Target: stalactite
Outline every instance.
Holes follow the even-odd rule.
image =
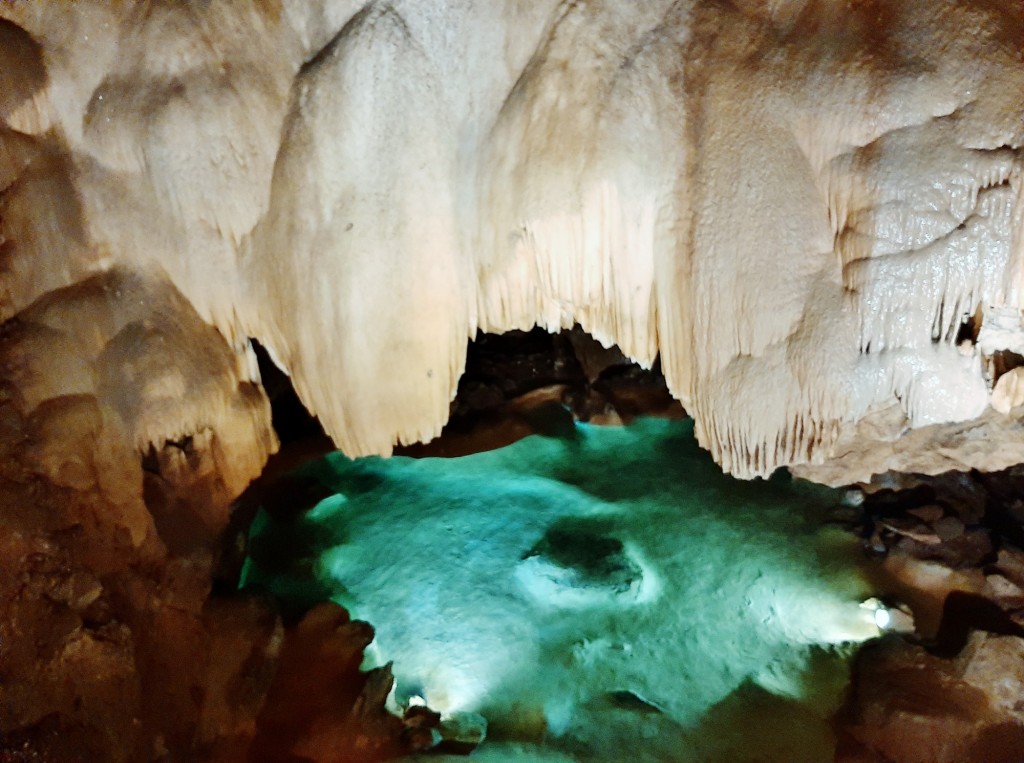
[[[253,335],[270,351],[339,446],[349,454],[390,453],[394,444],[430,439],[443,427],[465,360],[465,340],[480,331],[580,326],[646,366],[659,357],[670,389],[694,416],[701,443],[735,475],[764,475],[781,465],[828,460],[838,433],[877,409],[898,403],[912,426],[972,419],[990,402],[981,362],[953,349],[963,316],[1017,308],[1020,275],[1020,108],[1024,85],[1018,57],[1024,26],[1020,5],[939,2],[929,12],[885,2],[885,30],[862,8],[836,10],[831,2],[781,4],[769,14],[756,4],[673,3],[493,4],[469,3],[443,16],[401,3],[357,8],[344,3],[164,6],[145,12],[96,1],[71,5],[57,22],[26,2],[3,5],[6,98],[0,104],[0,205],[4,241],[3,318],[13,316],[44,294],[113,267],[168,279],[235,347]]]

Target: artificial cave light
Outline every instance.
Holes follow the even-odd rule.
[[[891,621],[891,617],[888,611],[881,607],[880,609],[876,610],[874,618],[875,623],[880,630],[886,629],[889,625]]]
[[[828,509],[841,502],[842,493],[782,478],[749,484],[726,477],[693,440],[691,422],[643,420],[623,429],[577,425],[568,438],[531,437],[499,450],[453,459],[350,459],[335,453],[299,472],[335,492],[299,519],[278,519],[261,513],[254,526],[245,584],[264,586],[299,607],[327,594],[376,627],[375,659],[394,662],[397,707],[425,702],[446,715],[477,711],[488,719],[492,731],[481,752],[501,760],[538,759],[537,739],[561,761],[740,761],[764,758],[820,762],[833,754],[829,715],[838,705],[846,681],[848,660],[859,642],[878,636],[877,611],[861,605],[870,592],[859,568],[861,554],[855,537],[823,524]]]
[[[881,601],[875,597],[871,597],[860,604],[862,609],[867,610],[871,619],[880,631],[884,631],[890,626],[892,619],[889,611]]]

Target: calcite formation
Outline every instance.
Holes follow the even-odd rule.
[[[3,238],[0,319],[10,319],[47,294],[112,270],[169,282],[239,352],[255,336],[291,376],[299,395],[347,454],[389,454],[395,444],[432,439],[446,421],[470,337],[479,331],[580,326],[645,365],[659,358],[671,391],[695,418],[698,437],[725,469],[741,476],[764,475],[781,465],[826,463],[849,438],[890,443],[912,429],[938,427],[953,465],[965,439],[941,428],[997,411],[1011,417],[1019,396],[1001,358],[1021,344],[1020,148],[1024,137],[1024,8],[1013,0],[906,2],[875,0],[576,2],[353,3],[349,0],[126,4],[112,0],[47,3],[12,0],[0,5],[0,229]],[[833,481],[887,468],[931,469],[924,437],[910,454],[869,466],[854,463]],[[1002,456],[1006,427],[978,455],[976,437],[963,463],[994,468],[1018,459],[1019,443]],[[884,412],[899,423],[884,432],[863,432],[859,422]]]
[[[673,395],[694,419],[698,440],[726,470],[745,478],[788,466],[802,475],[839,485],[893,471],[993,470],[1024,461],[1024,6],[1018,0],[0,0],[0,759],[111,760],[333,758],[359,750],[367,761],[425,746],[433,733],[423,714],[403,722],[381,710],[391,674],[355,670],[370,631],[330,607],[284,635],[281,620],[263,602],[209,595],[212,584],[237,581],[221,568],[232,503],[278,447],[250,340],[258,340],[347,455],[386,454],[441,432],[466,363],[467,339],[537,326],[551,331],[577,326],[646,367],[659,366]],[[848,740],[856,759],[917,753],[955,761],[1008,748],[1019,760],[1018,633],[974,638],[952,666],[912,648],[890,655],[877,673],[867,670]],[[898,543],[996,554],[1000,579],[995,597],[1013,608],[1024,584],[1005,563],[1009,552],[966,542],[981,535],[970,518],[945,516],[884,525]],[[914,667],[908,695],[870,691],[872,678]],[[923,708],[914,703],[920,689],[950,693],[949,707]],[[582,363],[591,383],[607,360]],[[508,404],[524,421],[536,402]]]

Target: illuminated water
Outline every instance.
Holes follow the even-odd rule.
[[[490,739],[474,757],[490,760],[663,761],[822,761],[831,759],[833,742],[827,719],[842,699],[848,659],[858,641],[878,635],[871,614],[857,606],[870,592],[857,567],[860,553],[854,537],[821,524],[839,493],[782,479],[744,483],[724,476],[693,440],[690,422],[646,420],[625,428],[579,426],[566,439],[532,437],[500,450],[457,459],[364,459],[353,463],[337,453],[303,470],[337,492],[299,520],[286,523],[261,515],[255,525],[245,583],[268,586],[285,600],[302,607],[328,595],[377,628],[375,659],[394,662],[398,705],[418,695],[441,712],[476,711],[491,721]]]

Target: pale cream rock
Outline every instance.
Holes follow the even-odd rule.
[[[996,574],[986,575],[984,593],[989,596],[996,599],[1001,598],[1007,598],[1024,597],[1024,590],[1010,581],[1004,576]]]
[[[19,314],[19,319],[0,339],[0,376],[15,394],[18,411],[29,420],[31,432],[25,455],[51,483],[85,492],[94,489],[113,498],[126,492],[123,486],[109,481],[117,478],[117,470],[94,469],[90,465],[108,455],[112,461],[124,460],[126,448],[142,454],[170,443],[195,438],[195,448],[210,452],[217,463],[217,476],[229,501],[240,493],[279,445],[270,425],[270,407],[245,351],[232,351],[214,329],[201,321],[188,303],[166,283],[112,273],[54,292]]]
[[[168,279],[241,354],[249,336],[265,344],[340,447],[349,454],[390,453],[394,443],[430,439],[441,430],[464,365],[467,339],[480,330],[580,325],[644,365],[660,356],[670,389],[694,417],[698,437],[726,469],[745,478],[804,463],[841,482],[889,468],[991,468],[1024,460],[1024,445],[1012,427],[989,422],[984,357],[1017,345],[995,326],[1020,315],[1023,276],[1020,149],[1024,139],[1024,9],[1018,2],[782,0],[772,3],[467,0],[442,7],[410,0],[363,6],[347,1],[131,4],[81,0],[48,14],[41,3],[4,3],[0,66],[7,88],[0,102],[0,234],[3,238],[0,319],[16,315],[42,295],[113,267]],[[160,411],[177,390],[173,360],[122,370],[156,375],[143,397]],[[861,431],[882,410],[900,422],[877,458]],[[958,346],[961,322],[981,311],[981,346]],[[942,427],[953,427],[939,458],[929,454]],[[976,419],[988,428],[984,439],[964,432]]]
[[[999,377],[992,392],[991,406],[1001,413],[1009,415],[1012,409],[1024,403],[1024,368],[1018,367],[1011,370]]]

